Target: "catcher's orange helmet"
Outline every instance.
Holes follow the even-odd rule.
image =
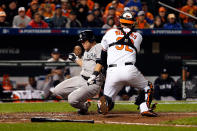
[[[134,24],[134,16],[132,15],[130,11],[127,11],[123,12],[123,13],[120,17],[120,23],[130,24]]]

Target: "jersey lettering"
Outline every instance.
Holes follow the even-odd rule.
[[[125,35],[120,31],[115,31],[116,35]],[[137,37],[137,35],[134,35],[133,32],[130,36],[134,39],[138,38]],[[128,33],[127,31],[126,33]]]

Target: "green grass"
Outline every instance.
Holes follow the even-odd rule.
[[[24,112],[71,112],[76,111],[76,109],[71,107],[67,102],[60,102],[56,103],[52,102],[44,102],[42,103],[0,103],[0,113],[5,113]],[[197,112],[197,104],[190,104],[186,103],[182,104],[164,104],[160,103],[162,104],[158,104],[156,111],[159,112]],[[138,111],[137,108],[137,106],[133,104],[126,104],[128,103],[123,104],[119,104],[117,103],[113,111]],[[96,111],[96,104],[97,103],[93,102],[91,107],[90,110],[91,111]]]
[[[90,131],[92,130],[97,131],[103,130],[108,131],[120,130],[120,131],[124,130],[129,131],[127,130],[154,131],[164,131],[168,130],[170,131],[174,131],[197,130],[197,128],[170,127],[150,126],[138,126],[132,125],[100,124],[91,124],[69,123],[25,123],[5,124],[1,123],[0,126],[0,131],[33,131],[61,131],[65,130],[67,131],[71,130]],[[60,102],[56,103],[52,102],[44,102],[42,103],[0,103],[0,113],[6,113],[27,112],[73,112],[77,111],[76,109],[71,107],[67,102]],[[193,104],[186,102],[183,101],[176,104],[172,104],[175,102],[168,102],[171,104],[165,104],[164,102],[160,102],[157,107],[157,112],[197,112],[197,104]],[[113,111],[133,111],[138,112],[137,107],[137,106],[131,103],[125,102],[117,102],[117,103]],[[197,117],[191,117],[193,118],[188,118],[172,121],[161,122],[163,123],[161,124],[166,124],[193,125],[197,125]],[[90,111],[96,111],[96,102],[92,102],[92,107],[91,105]]]
[[[0,124],[0,127],[1,131],[102,131],[100,130],[107,131],[117,131],[115,130],[122,131],[162,131],[196,131],[196,128],[170,127],[152,126],[144,126],[126,125],[107,124],[89,124],[71,123],[28,123],[30,124],[22,123],[18,124]]]
[[[176,125],[174,124],[183,125],[197,125],[197,117],[191,117],[189,118],[185,118],[177,120],[171,121],[167,121],[161,123],[163,124],[172,124]]]

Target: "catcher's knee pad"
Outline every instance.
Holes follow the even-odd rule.
[[[141,103],[146,102],[146,103],[149,109],[153,98],[153,86],[151,82],[148,82],[148,85],[143,89],[145,90],[140,90],[138,97],[137,96],[136,100],[135,104],[137,105],[140,105]]]

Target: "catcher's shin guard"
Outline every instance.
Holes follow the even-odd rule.
[[[144,89],[145,91],[145,101],[147,105],[148,108],[150,108],[152,102],[153,96],[153,86],[151,82],[148,82],[148,86],[144,88],[146,89]]]
[[[97,106],[99,115],[100,114],[106,115],[109,111],[113,109],[114,105],[114,101],[113,103],[112,100],[110,97],[103,95],[105,96],[101,96],[99,100]]]
[[[145,87],[144,90],[142,90],[140,91],[135,103],[135,104],[139,106],[140,110],[142,116],[149,116],[154,117],[158,115],[152,111],[156,108],[156,104],[152,104],[154,105],[151,107],[151,103],[153,98],[153,87],[151,81],[150,83],[149,81],[148,86]]]

